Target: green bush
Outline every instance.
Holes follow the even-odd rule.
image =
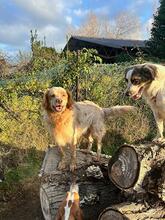
[[[36,158],[37,153],[45,149],[50,141],[47,131],[44,127],[42,111],[42,101],[43,95],[48,87],[57,86],[61,86],[72,91],[75,99],[76,83],[78,79],[79,100],[89,99],[103,107],[110,107],[116,105],[133,105],[138,108],[137,112],[128,114],[122,117],[110,118],[106,121],[107,127],[107,132],[103,140],[103,152],[107,154],[113,154],[114,150],[124,143],[133,143],[140,142],[144,140],[151,140],[154,136],[156,131],[152,113],[149,107],[141,100],[134,102],[129,98],[124,96],[124,92],[126,88],[126,84],[124,78],[124,70],[129,66],[138,63],[146,62],[140,57],[132,61],[127,62],[103,65],[95,50],[85,50],[74,53],[61,54],[59,61],[47,66],[44,70],[40,71],[40,65],[29,72],[24,73],[20,72],[14,75],[9,79],[0,79],[0,142],[4,144],[8,144],[15,148],[20,152],[17,159],[18,163],[15,167],[5,167],[6,182],[3,187],[7,187],[13,184],[13,182],[19,182],[26,177],[36,174],[41,162],[41,158]],[[101,64],[94,64],[95,62]]]
[[[151,126],[153,119],[152,113],[142,100],[135,102],[124,96],[124,92],[126,85],[124,79],[124,72],[125,68],[135,63],[144,62],[143,59],[139,58],[130,62],[110,64],[109,65],[97,64],[93,64],[93,59],[97,60],[97,56],[92,57],[93,51],[82,50],[84,51],[78,53],[78,58],[76,53],[71,53],[67,55],[67,59],[62,59],[51,69],[45,70],[42,72],[36,72],[28,73],[23,75],[18,73],[11,80],[0,80],[0,89],[1,93],[0,97],[4,104],[10,107],[19,117],[19,121],[12,118],[10,114],[2,109],[0,109],[1,126],[0,124],[1,132],[0,141],[10,144],[20,148],[28,148],[35,147],[38,149],[44,149],[48,144],[48,136],[47,132],[44,128],[42,120],[42,111],[41,106],[43,93],[48,87],[57,86],[72,89],[74,98],[75,96],[74,90],[77,76],[79,80],[79,99],[82,100],[85,98],[91,100],[104,107],[127,104],[138,106],[138,112],[134,114],[129,114],[120,118],[109,119],[108,127],[108,131],[105,139],[104,146],[110,148],[112,146],[116,147],[125,142],[133,143],[141,140],[142,139],[151,139],[154,134],[154,126],[156,125]],[[116,138],[117,135],[122,138]]]

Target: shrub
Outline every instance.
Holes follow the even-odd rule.
[[[15,120],[10,114],[2,109],[0,109],[1,125],[1,136],[0,141],[11,144],[17,147],[26,148],[36,147],[38,149],[44,149],[48,144],[48,137],[47,132],[44,128],[42,120],[42,116],[41,105],[43,93],[48,87],[55,86],[60,86],[71,89],[75,93],[76,76],[79,80],[79,99],[83,100],[85,98],[93,101],[104,107],[127,104],[138,106],[138,112],[133,114],[129,114],[120,118],[110,119],[107,126],[108,130],[104,143],[105,148],[108,146],[118,147],[122,143],[127,142],[131,143],[146,139],[150,140],[154,133],[153,118],[151,111],[142,100],[135,102],[124,96],[125,85],[123,72],[125,68],[135,63],[144,62],[143,59],[139,58],[130,62],[112,64],[106,65],[98,64],[93,64],[93,59],[97,60],[97,55],[93,56],[93,51],[84,50],[77,55],[76,53],[71,53],[67,55],[67,59],[62,59],[51,69],[45,70],[42,72],[34,72],[23,75],[19,73],[9,80],[0,80],[1,100],[15,112],[16,112],[20,119],[19,121]]]

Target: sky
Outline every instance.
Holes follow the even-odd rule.
[[[15,55],[19,51],[30,51],[30,30],[35,30],[36,28],[39,38],[39,39],[43,39],[45,35],[47,45],[55,48],[58,50],[62,50],[66,43],[66,36],[69,26],[72,26],[78,28],[83,22],[89,12],[93,12],[99,17],[105,16],[109,18],[109,20],[113,20],[117,14],[123,11],[128,11],[135,13],[140,19],[142,26],[143,33],[142,34],[142,39],[146,39],[149,38],[149,30],[151,29],[153,20],[153,14],[158,6],[158,0],[0,0],[0,51],[4,52],[9,54],[9,56]]]

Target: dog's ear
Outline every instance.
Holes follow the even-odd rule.
[[[143,66],[142,67],[141,71],[142,75],[146,81],[150,80],[151,81],[155,79],[157,73],[157,69],[155,65],[151,64],[146,64]]]
[[[128,71],[134,68],[132,67],[134,66],[129,66],[131,67],[127,67],[124,71],[124,76],[125,80],[127,80],[126,77]]]
[[[49,110],[50,107],[48,93],[49,95],[49,90],[48,88],[44,94],[42,105],[45,110]]]
[[[68,97],[67,108],[71,108],[72,107],[74,102],[72,96],[71,92],[67,90],[66,90]]]

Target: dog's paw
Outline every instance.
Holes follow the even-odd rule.
[[[70,171],[73,172],[77,167],[75,162],[72,162],[70,165]]]
[[[58,167],[59,170],[62,170],[66,168],[66,165],[64,161],[63,160],[59,162]]]

